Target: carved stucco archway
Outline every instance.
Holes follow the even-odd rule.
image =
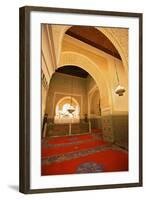
[[[125,71],[126,73],[128,70],[128,54],[127,45],[122,41],[123,37],[123,35],[121,35],[121,40],[119,39],[120,35],[116,31],[116,29],[113,33],[112,28],[102,28],[94,27],[103,33],[113,44],[118,51],[121,57]],[[59,28],[52,28],[55,29],[54,31],[54,41],[56,53],[57,60],[57,64],[59,63],[60,59],[61,50],[63,41],[63,38],[66,31],[72,27],[73,26],[59,26]],[[127,35],[125,40],[126,42],[128,38],[128,37]],[[59,30],[55,30],[57,29]]]
[[[100,91],[101,99],[101,107],[103,108],[110,107],[112,101],[112,97],[111,94],[110,89],[106,80],[106,78],[103,73],[102,73],[97,65],[90,59],[84,55],[76,52],[66,51],[67,52],[62,52],[61,55],[60,62],[58,68],[63,67],[61,66],[72,65],[78,66],[83,69],[89,73],[96,83]]]
[[[79,103],[76,99],[75,97],[67,96],[61,98],[56,102],[54,110],[54,121],[56,121],[56,123],[64,123],[72,121],[70,122],[74,123],[79,123],[80,119],[80,109],[81,105]],[[72,119],[69,116],[69,119],[65,117],[64,119],[62,116],[62,119],[59,119],[58,115],[59,115],[60,106],[62,109],[65,104],[70,104],[71,106],[70,102],[72,101],[72,104],[75,109],[75,112],[72,114],[76,113],[75,115],[71,115]]]
[[[95,68],[97,71],[97,66],[99,71],[100,71],[101,66],[98,66],[94,62],[94,65],[93,62],[90,58],[86,56],[86,62],[88,58],[89,61],[90,59],[90,65],[85,69],[86,66],[82,63],[79,64],[79,57],[77,56],[75,56],[76,52],[74,52],[72,52],[72,56],[68,51],[68,55],[67,57],[67,52],[62,52],[63,39],[66,31],[72,27],[73,26],[62,26],[58,25],[60,26],[52,26],[53,35],[54,39],[54,44],[57,61],[57,66],[65,65],[70,64],[75,64],[75,60],[76,61],[76,65],[79,66],[87,71],[88,71],[89,74],[92,74],[86,69],[92,65],[96,67]],[[112,31],[112,28],[100,28],[94,27],[96,28],[102,32],[113,44],[118,51],[122,59],[124,70],[126,72],[127,72],[128,64],[128,54],[126,50],[126,48],[124,48],[124,44],[121,40],[121,38],[117,31]],[[104,80],[106,84],[107,92],[104,92],[100,90],[101,94],[101,98],[107,96],[108,94],[109,98],[108,103],[109,105],[107,107],[111,107],[112,103],[112,97],[111,90],[107,87],[109,83],[106,81],[106,77],[103,76],[105,75],[101,73],[99,74],[102,74],[103,80]],[[94,78],[94,81],[96,78],[96,82],[98,85],[103,81],[100,81],[101,77],[100,76],[96,77],[95,77],[94,74],[90,75]],[[62,62],[62,58],[65,57],[65,59],[72,59],[68,62]],[[102,108],[106,107],[102,103],[102,98],[101,100],[101,104]],[[79,56],[83,58],[85,58],[85,53],[83,56],[83,54]],[[74,63],[73,61],[73,56],[74,57]],[[74,53],[74,56],[73,55],[73,53]]]

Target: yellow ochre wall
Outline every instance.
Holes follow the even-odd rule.
[[[50,118],[54,118],[56,105],[61,98],[68,96],[70,97],[71,96],[75,98],[79,104],[81,109],[80,116],[82,118],[84,118],[84,115],[88,112],[87,107],[87,96],[86,79],[68,75],[63,74],[59,73],[56,72],[53,76],[50,82],[48,94],[48,98],[46,112],[48,113],[48,117]]]
[[[120,60],[100,50],[82,42],[67,35],[65,35],[65,31],[69,29],[69,26],[55,25],[42,25],[42,69],[45,75],[48,82],[48,88],[52,76],[56,69],[62,66],[67,65],[75,65],[80,67],[87,71],[91,75],[95,82],[95,86],[90,88],[98,87],[100,98],[101,103],[102,123],[102,128],[105,139],[110,141],[119,143],[122,139],[123,140],[122,145],[127,145],[128,127],[128,29],[108,28],[101,28],[95,27],[98,29],[108,37],[118,50],[122,60]],[[115,68],[115,64],[119,75],[120,84],[125,87],[126,91],[124,96],[120,97],[113,92],[117,86],[117,82]],[[48,107],[53,104],[48,105],[48,95],[42,97],[43,116],[45,112],[48,112]],[[86,112],[90,114],[89,109],[90,100],[83,104],[85,104],[88,111],[82,109],[82,117]],[[124,130],[125,134],[122,133],[122,129]],[[118,138],[122,138],[119,141]],[[65,88],[62,90],[66,90]],[[90,99],[89,97],[86,99]]]

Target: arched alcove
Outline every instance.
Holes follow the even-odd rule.
[[[90,104],[89,102],[90,106],[90,116],[95,117],[96,117],[101,115],[100,106],[100,100],[99,91],[96,89],[92,95],[90,99]]]
[[[58,124],[73,123],[79,123],[80,119],[80,108],[79,104],[76,99],[70,96],[68,96],[61,98],[57,103],[55,108],[55,112],[54,123]],[[68,109],[71,107],[73,107],[75,109],[73,113],[69,113]]]
[[[97,87],[96,85],[95,87],[93,87],[91,91],[90,91],[88,95],[89,107],[89,113],[91,125],[92,130],[93,129],[102,129],[101,114],[102,114],[101,112],[100,97],[100,93],[98,88]]]
[[[74,65],[78,66],[89,73],[90,75],[94,80],[99,89],[101,98],[101,107],[104,108],[108,107],[110,106],[112,101],[111,98],[111,94],[109,86],[105,76],[100,70],[97,64],[95,63],[90,59],[84,55],[80,54],[76,52],[66,52],[68,51],[61,53],[60,65],[57,67],[59,68],[63,66]]]

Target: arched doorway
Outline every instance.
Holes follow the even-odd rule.
[[[58,68],[51,78],[49,88],[48,94],[47,109],[46,113],[47,112],[49,119],[48,121],[51,129],[53,124],[53,127],[51,135],[56,134],[57,136],[57,132],[53,130],[65,130],[66,125],[72,124],[72,134],[84,134],[91,133],[91,129],[89,124],[90,120],[90,116],[88,116],[89,111],[88,94],[92,87],[97,86],[95,81],[88,72],[84,70],[84,69],[77,66],[71,65],[66,65]],[[71,106],[74,108],[74,112],[70,113],[69,110]],[[67,129],[65,134],[67,134],[69,129],[70,128]],[[59,131],[58,134],[59,136]]]
[[[86,56],[81,54],[77,52],[66,51],[61,54],[60,65],[57,67],[59,68],[63,66],[74,65],[78,66],[89,73],[89,74],[94,80],[96,84],[99,89],[101,98],[101,107],[104,108],[108,107],[111,105],[112,99],[110,90],[109,85],[106,79],[106,77],[100,70],[98,65]]]
[[[100,97],[100,95],[99,91],[97,87],[94,87],[90,93],[88,94],[89,102],[89,113],[91,124],[92,131],[94,129],[102,129],[101,113]]]
[[[79,104],[76,99],[71,97],[72,96],[67,96],[62,98],[57,102],[57,104],[55,109],[55,113],[54,122],[56,124],[75,123],[79,123],[80,121],[80,108]],[[68,110],[72,107],[74,108],[74,112],[70,114]]]

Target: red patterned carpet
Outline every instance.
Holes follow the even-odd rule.
[[[71,174],[76,173],[88,173],[105,172],[128,171],[128,153],[125,151],[102,140],[97,130],[95,134],[91,134],[71,136],[66,136],[54,138],[46,139],[42,141],[42,170],[41,174],[44,175]]]

